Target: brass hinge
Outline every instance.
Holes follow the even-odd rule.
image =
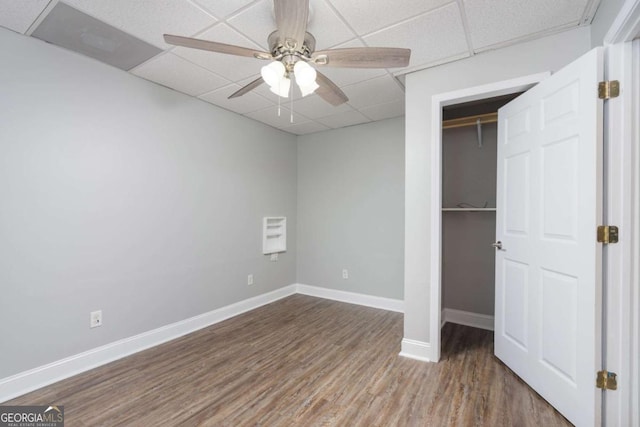
[[[618,243],[619,235],[617,226],[598,226],[597,231],[597,242],[608,244],[613,243]]]
[[[605,390],[617,390],[617,379],[616,381],[617,374],[605,370],[597,371],[596,387]]]
[[[619,81],[615,80],[605,81],[599,82],[598,87],[598,95],[599,99],[607,100],[608,99],[618,97],[620,92],[620,88]]]

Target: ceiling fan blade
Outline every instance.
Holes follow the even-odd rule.
[[[227,98],[230,99],[238,97],[239,97],[245,94],[259,86],[259,85],[263,83],[263,81],[262,77],[258,77],[257,79],[251,82],[232,94]]]
[[[272,55],[266,52],[256,50],[247,48],[210,41],[174,35],[164,34],[164,38],[165,42],[172,45],[204,50],[233,55],[263,59],[271,59]]]
[[[282,44],[287,48],[294,48],[299,51],[302,46],[304,41],[308,19],[309,9],[309,0],[274,0],[274,8],[277,27]]]
[[[317,71],[316,83],[320,86],[315,92],[317,94],[323,99],[334,106],[340,105],[348,101],[348,98],[344,92],[334,83],[327,77],[323,74]]]
[[[411,50],[402,48],[372,47],[364,47],[360,48],[343,48],[318,51],[314,52],[312,56],[312,61],[320,66],[359,68],[384,68],[405,67],[409,65]]]

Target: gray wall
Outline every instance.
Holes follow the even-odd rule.
[[[494,315],[495,261],[495,250],[490,246],[495,240],[496,219],[495,212],[442,212],[442,307],[489,315]],[[478,148],[477,129],[473,126],[443,130],[442,143],[442,207],[455,207],[460,203],[467,203],[476,206],[484,206],[485,201],[489,207],[496,207],[497,124],[482,125],[483,148]]]
[[[298,140],[298,283],[397,299],[403,299],[404,185],[404,117],[302,136]],[[348,268],[350,276],[348,280],[342,279],[342,268]]]
[[[296,137],[145,81],[121,71],[33,39],[0,29],[0,49],[3,59],[0,69],[0,296],[0,378],[288,285],[296,281]],[[288,251],[274,264],[261,254],[261,218],[266,215],[288,216]],[[89,330],[89,311],[103,309],[104,326]],[[255,274],[255,286],[247,287],[248,273]]]
[[[603,45],[604,38],[614,20],[625,2],[625,0],[601,0],[598,8],[590,27],[591,33],[591,46],[595,47]]]

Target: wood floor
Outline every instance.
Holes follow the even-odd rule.
[[[448,323],[443,330],[443,356],[440,363],[423,363],[398,356],[402,334],[402,314],[299,295],[295,295],[192,334],[60,382],[6,403],[18,404],[64,405],[67,426],[399,426],[565,426],[572,425],[492,355],[493,333]]]

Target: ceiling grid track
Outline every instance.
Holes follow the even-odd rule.
[[[473,47],[472,38],[471,40],[470,30],[466,13],[463,0],[456,0],[459,10],[464,31],[465,37],[467,41],[469,56],[475,56],[475,51]]]

